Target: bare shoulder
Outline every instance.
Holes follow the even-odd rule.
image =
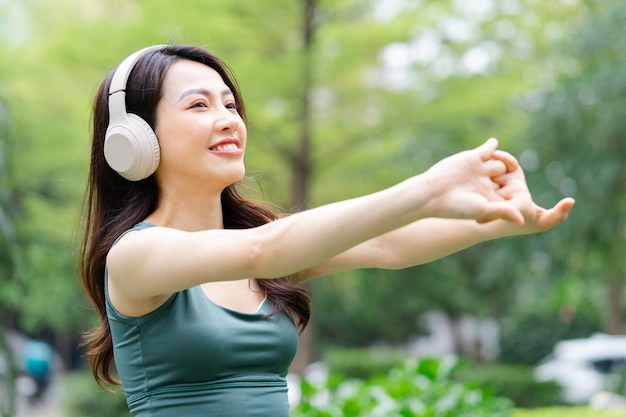
[[[132,252],[144,248],[149,247],[159,242],[159,240],[167,238],[169,236],[186,233],[178,230],[165,227],[155,226],[142,229],[137,229],[128,231],[119,238],[110,250],[108,259],[110,260],[111,254],[114,259],[128,251]]]
[[[156,309],[168,299],[171,293],[155,293],[144,289],[150,288],[148,274],[142,266],[150,257],[150,251],[159,250],[154,247],[162,240],[173,233],[179,232],[172,229],[157,227],[153,227],[146,229],[129,231],[120,238],[107,254],[108,286],[109,299],[118,312],[127,316],[138,317],[146,314]]]
[[[107,264],[109,268],[114,270],[121,267],[125,270],[133,270],[133,267],[145,264],[144,260],[154,257],[153,253],[158,253],[168,248],[176,245],[175,242],[184,239],[184,235],[189,235],[191,233],[165,227],[154,227],[137,230],[132,230],[123,235],[113,246],[109,251],[107,258]]]
[[[110,277],[114,282],[121,278],[125,284],[132,284],[137,280],[141,281],[148,275],[158,269],[160,264],[175,260],[166,258],[164,254],[175,252],[176,247],[184,246],[176,243],[184,239],[190,233],[164,227],[151,227],[146,229],[132,230],[124,234],[110,249],[106,261]]]

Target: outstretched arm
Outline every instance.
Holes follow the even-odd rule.
[[[481,242],[511,235],[528,234],[545,231],[565,221],[574,204],[574,199],[564,198],[551,209],[542,208],[534,202],[526,184],[523,171],[513,156],[507,153],[499,151],[493,154],[492,158],[502,161],[507,166],[506,173],[493,177],[497,193],[510,204],[518,209],[524,218],[524,224],[503,220],[480,222],[471,220],[435,218],[423,219],[367,241],[321,264],[303,271],[295,276],[295,280],[301,282],[313,278],[358,268],[400,269],[436,260],[474,245]]]
[[[422,174],[415,176],[387,189],[366,196],[327,205],[296,214],[256,228],[239,230],[210,230],[195,232],[186,232],[160,227],[127,234],[111,250],[107,259],[109,275],[109,289],[131,295],[136,299],[153,298],[212,281],[238,280],[251,277],[272,278],[291,275],[324,263],[342,253],[369,240],[428,217],[467,219],[486,222],[500,218],[521,225],[525,219],[518,207],[505,200],[497,191],[493,179],[505,175],[507,171],[506,162],[494,157],[498,143],[494,138],[479,147],[453,155],[441,161]]]

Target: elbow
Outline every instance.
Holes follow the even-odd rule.
[[[383,269],[395,271],[405,269],[406,267],[406,266],[398,264],[392,263],[391,264],[387,264]]]
[[[371,263],[370,267],[387,270],[399,270],[405,268],[403,264],[401,256],[397,252],[393,250],[393,246],[385,243],[382,239],[378,239],[371,241],[371,245],[370,252],[367,256]]]
[[[247,268],[251,276],[257,278],[278,278],[287,274],[282,270],[286,263],[280,261],[280,251],[273,244],[274,240],[269,235],[269,233],[258,233],[253,236],[247,248],[246,258],[248,263]]]
[[[405,269],[407,266],[403,264],[398,260],[393,257],[388,257],[388,258],[381,260],[379,268],[381,269],[390,270],[398,270]]]
[[[246,250],[245,259],[247,260],[247,264],[246,268],[249,272],[250,276],[262,278],[265,278],[266,273],[266,269],[265,265],[267,264],[266,257],[266,247],[261,236],[255,235],[252,238],[245,250]]]

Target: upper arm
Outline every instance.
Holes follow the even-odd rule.
[[[254,270],[258,249],[254,229],[236,230],[212,230],[200,232],[187,232],[161,227],[155,227],[125,234],[111,249],[107,257],[107,266],[109,279],[115,288],[128,297],[139,299],[147,299],[171,294],[206,282],[243,279],[251,277]]]

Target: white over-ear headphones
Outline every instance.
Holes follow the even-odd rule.
[[[158,141],[154,132],[147,122],[135,114],[127,113],[125,100],[126,92],[126,85],[130,74],[137,61],[148,52],[164,48],[164,45],[157,45],[142,49],[128,56],[119,66],[113,76],[109,90],[109,124],[105,135],[104,154],[108,165],[123,177],[131,181],[138,181],[146,178],[156,171],[160,160],[160,150]]]

